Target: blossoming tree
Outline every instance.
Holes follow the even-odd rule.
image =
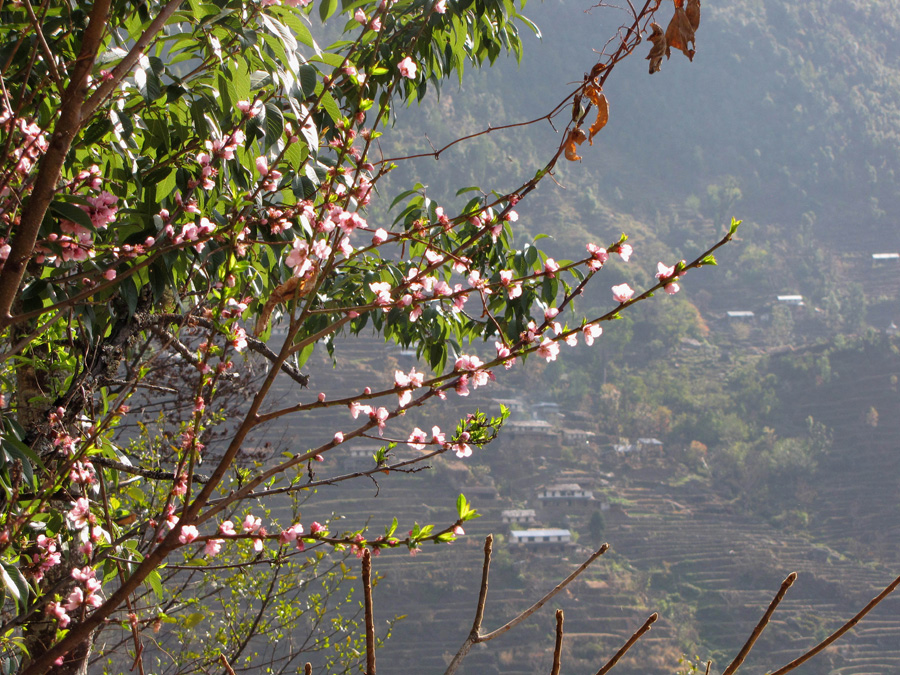
[[[600,61],[545,118],[564,120],[563,142],[531,180],[511,190],[485,191],[461,205],[438,204],[421,184],[396,196],[375,193],[379,182],[404,158],[381,159],[373,144],[389,127],[394,107],[415,101],[468,64],[492,63],[505,50],[520,52],[519,28],[532,27],[513,2],[450,0],[315,1],[157,0],[136,4],[98,0],[79,4],[21,1],[0,7],[2,90],[0,94],[0,328],[2,332],[2,407],[0,561],[6,603],[0,633],[10,672],[84,672],[98,633],[115,629],[129,637],[135,666],[142,668],[143,635],[167,617],[165,598],[189,592],[169,566],[188,559],[196,569],[239,568],[292,555],[309,572],[328,548],[360,553],[454,540],[475,512],[461,496],[456,521],[416,527],[407,534],[332,531],[328,523],[284,522],[253,512],[252,503],[314,487],[313,478],[297,470],[365,435],[419,448],[422,460],[446,452],[463,460],[494,437],[502,421],[474,411],[453,429],[414,429],[398,435],[398,417],[488,384],[499,367],[509,368],[529,355],[552,362],[569,345],[601,339],[602,324],[658,290],[678,292],[677,280],[691,269],[716,262],[711,254],[735,232],[689,263],[659,264],[658,283],[642,292],[614,285],[607,314],[578,319],[569,311],[573,299],[599,274],[611,254],[627,260],[632,250],[623,235],[604,246],[590,241],[572,261],[553,260],[532,244],[514,246],[517,214],[561,158],[576,162],[580,145],[601,131],[610,112],[602,87],[618,63],[632,53],[660,9],[659,0],[639,6]],[[313,382],[301,369],[315,346],[371,328],[402,347],[414,346],[426,366],[395,372],[390,387],[361,385],[350,397],[329,395],[329,382]],[[335,409],[347,412],[329,440],[251,470],[237,468],[236,459],[251,432],[293,413]],[[268,368],[244,406],[227,407],[250,353]],[[371,222],[367,205],[389,197],[401,212],[393,222]],[[222,454],[204,463],[204,444],[221,427],[228,433]],[[130,410],[136,401],[155,401],[162,411],[157,420],[139,419]],[[266,404],[277,380],[294,384],[293,400]],[[672,39],[692,42],[700,3],[688,1],[696,11]],[[178,386],[160,383],[159,371],[175,357],[180,367],[166,376]],[[391,468],[392,456],[383,449],[369,473]],[[328,47],[322,40],[335,22],[343,34]]]

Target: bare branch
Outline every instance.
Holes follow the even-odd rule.
[[[367,548],[363,551],[362,566],[362,576],[364,591],[365,625],[366,651],[366,668],[365,675],[376,675],[376,669],[374,613],[373,606],[371,574],[371,551]]]
[[[755,643],[762,633],[775,610],[783,599],[787,591],[796,580],[797,576],[797,572],[792,572],[783,582],[778,592],[771,602],[765,613],[756,626],[745,644],[733,661],[724,671],[722,675],[733,675],[743,663]]]
[[[845,624],[816,646],[788,664],[770,674],[772,675],[783,675],[795,669],[822,651],[850,630],[863,618],[897,588],[900,584],[900,577],[898,577],[874,598],[859,612]]]
[[[551,591],[529,608],[503,626],[485,635],[479,637],[476,642],[486,642],[508,631],[523,621],[530,616],[566,587],[570,583],[586,570],[594,561],[605,553],[609,549],[609,545],[605,543],[571,574]]]
[[[644,623],[604,666],[600,668],[596,675],[604,675],[610,671],[617,663],[621,658],[644,634],[650,630],[651,626],[658,618],[658,613],[653,613]]]
[[[472,628],[463,644],[453,658],[444,675],[452,675],[457,669],[460,663],[478,639],[484,614],[488,587],[488,580],[491,561],[493,535],[489,534],[485,539],[482,577],[477,606]]]
[[[563,632],[564,614],[562,609],[556,609],[556,638],[553,656],[553,662],[551,671],[551,675],[559,675],[561,663],[561,655]]]

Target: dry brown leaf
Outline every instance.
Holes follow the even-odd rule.
[[[694,30],[683,7],[677,6],[674,15],[667,28],[665,35],[666,44],[665,53],[667,58],[670,57],[670,48],[680,49],[691,61],[694,54],[694,50],[688,48],[688,43],[695,43]]]
[[[649,73],[652,74],[660,70],[662,57],[667,53],[666,37],[661,28],[655,21],[651,26],[652,33],[648,38],[653,45],[646,59],[650,61],[649,69]]]
[[[266,330],[271,314],[276,306],[307,295],[314,288],[317,277],[318,270],[314,268],[301,277],[293,276],[274,290],[260,313],[254,328],[254,333],[257,337]]]
[[[593,138],[607,123],[609,119],[609,105],[605,95],[601,94],[600,95],[596,104],[598,111],[596,120],[591,126],[589,130],[590,134],[589,135],[590,144],[592,145]]]
[[[687,0],[687,6],[685,12],[692,27],[695,32],[698,30],[700,21],[700,7],[701,5],[700,0]]]
[[[684,3],[684,0],[674,0],[674,4],[676,8],[682,8]]]
[[[595,105],[599,105],[602,90],[600,86],[593,82],[591,82],[586,86],[585,90],[585,94],[591,102],[591,103]]]
[[[570,132],[566,140],[564,148],[565,150],[564,154],[566,159],[570,161],[577,161],[582,158],[577,153],[577,146],[579,142],[576,139],[576,131],[580,131],[580,129]]]

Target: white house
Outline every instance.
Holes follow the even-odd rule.
[[[501,513],[503,523],[510,524],[525,524],[527,525],[536,523],[536,513],[534,509],[513,509],[509,510],[503,510]]]
[[[566,529],[529,529],[525,530],[512,530],[510,533],[510,542],[515,545],[534,546],[567,544],[571,543],[571,532]]]
[[[753,311],[735,310],[725,312],[727,317],[731,319],[752,319],[755,315]]]
[[[777,301],[781,303],[789,304],[799,306],[803,306],[804,304],[803,297],[800,295],[777,295]]]
[[[595,499],[591,490],[584,489],[579,485],[575,483],[569,484],[556,484],[545,487],[538,491],[538,498],[545,503],[564,502],[569,503],[583,501],[591,501]]]

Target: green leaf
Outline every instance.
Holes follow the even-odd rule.
[[[265,121],[265,134],[264,141],[266,145],[270,147],[278,142],[281,138],[284,132],[284,119],[281,110],[270,102],[265,105],[266,112]]]
[[[319,7],[319,13],[320,19],[324,22],[335,12],[338,6],[338,0],[321,0]]]
[[[185,618],[184,623],[184,628],[189,630],[193,628],[205,619],[205,615],[201,613],[192,613]]]
[[[158,600],[163,600],[163,590],[161,582],[161,576],[159,570],[153,570],[147,576],[146,580],[154,592]],[[201,620],[204,615],[200,615]]]
[[[58,201],[53,201],[50,205],[50,210],[52,214],[61,219],[70,221],[80,226],[93,231],[97,231],[96,230],[88,214],[78,206],[74,204]]]
[[[20,611],[24,611],[27,607],[29,595],[29,587],[23,575],[17,567],[0,560],[0,576],[6,589],[15,600],[16,604]]]
[[[340,122],[342,117],[340,110],[331,94],[326,91],[322,96],[321,103],[322,107],[335,123]]]
[[[298,79],[305,98],[312,97],[315,93],[316,86],[318,81],[318,70],[313,66],[308,64],[301,66],[298,70]]]
[[[729,232],[729,236],[734,235],[739,227],[743,222],[732,217]]]

